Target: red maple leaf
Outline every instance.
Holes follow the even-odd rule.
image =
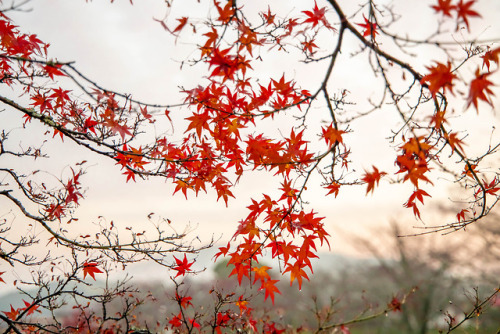
[[[378,34],[376,22],[372,22],[369,20],[363,15],[363,17],[365,21],[364,23],[357,23],[357,25],[362,26],[360,27],[364,28],[363,36],[365,37],[370,36],[373,40],[376,34]]]
[[[21,309],[23,311],[28,310],[27,313],[27,315],[30,315],[34,313],[35,311],[41,313],[41,312],[39,309],[38,311],[39,305],[31,304],[23,300],[25,307]]]
[[[281,334],[285,332],[287,330],[283,329],[280,329],[276,328],[276,323],[272,322],[265,322],[264,325],[263,331],[264,333]]]
[[[35,101],[34,102],[30,104],[35,107],[39,107],[40,112],[42,112],[42,114],[45,110],[49,110],[52,111],[53,109],[52,102],[51,104],[52,98],[48,97],[44,94],[36,93],[35,95],[31,96],[31,100]]]
[[[184,254],[184,259],[182,260],[177,259],[174,255],[174,259],[175,259],[177,265],[172,268],[177,271],[177,275],[174,277],[177,277],[181,275],[184,276],[187,272],[191,271],[190,267],[194,264],[194,259],[193,262],[189,263],[187,259],[186,254]]]
[[[481,17],[481,15],[477,12],[471,9],[471,6],[475,4],[476,0],[470,0],[464,3],[464,1],[460,0],[460,2],[456,5],[457,9],[457,20],[461,19],[466,26],[469,32],[470,30],[468,18],[471,17]]]
[[[266,24],[270,25],[273,24],[275,19],[276,15],[271,13],[269,4],[267,13],[263,12],[261,14],[266,22]]]
[[[103,122],[104,126],[105,125],[110,129],[113,134],[119,134],[121,137],[124,142],[127,135],[129,136],[133,136],[129,129],[129,127],[125,124],[121,124],[117,121],[114,119],[105,119]]]
[[[192,301],[192,297],[188,296],[181,296],[176,293],[176,297],[175,295],[176,300],[182,308],[186,308],[191,305],[192,307],[191,299]]]
[[[351,334],[351,333],[348,327],[344,325],[342,325],[340,326],[341,334]]]
[[[315,0],[315,5],[312,11],[303,11],[301,12],[307,15],[307,17],[303,23],[311,23],[313,27],[317,26],[321,21],[326,28],[334,29],[333,28],[328,22],[325,17],[326,11],[327,11],[326,7],[318,8],[316,1]]]
[[[465,219],[465,214],[469,212],[469,210],[467,209],[463,209],[456,215],[457,219],[458,222],[463,221],[461,222],[465,221],[466,217]]]
[[[188,17],[182,17],[177,19],[177,21],[179,21],[179,23],[177,27],[172,31],[172,34],[175,34],[176,32],[180,32],[184,27],[186,24],[188,20]]]
[[[197,328],[199,331],[201,327],[200,326],[196,321],[195,319],[188,318],[188,321],[191,325],[191,330],[188,332],[191,332],[193,328]]]
[[[104,273],[99,269],[97,268],[98,264],[98,263],[93,262],[87,263],[89,262],[86,262],[83,264],[84,280],[87,275],[87,274],[93,278],[95,281],[95,274],[98,273]]]
[[[83,127],[84,132],[87,132],[85,131],[89,130],[95,134],[96,134],[95,127],[95,126],[99,124],[97,121],[93,120],[89,117],[85,120]]]
[[[230,320],[232,319],[230,315],[229,316],[228,311],[224,312],[226,313],[217,313],[216,327],[215,328],[217,332],[217,334],[222,334],[221,327],[225,327]]]
[[[500,47],[492,50],[488,50],[482,57],[483,61],[483,67],[486,66],[489,72],[490,68],[490,61],[492,61],[498,65],[499,63]]]
[[[181,327],[183,323],[182,322],[182,312],[178,315],[173,317],[169,322],[169,323],[172,327],[173,328],[177,327]]]
[[[59,220],[66,215],[65,214],[66,207],[62,204],[57,203],[53,203],[47,206],[43,209],[47,212],[49,220],[50,219],[54,219],[54,218]]]
[[[62,65],[60,64],[48,64],[44,66],[43,67],[47,74],[51,79],[54,79],[54,76],[63,76],[67,75],[65,73],[61,71]]]
[[[241,256],[238,254],[234,254],[232,259],[229,260],[229,263],[232,263],[234,267],[229,276],[236,275],[237,275],[238,283],[241,285],[242,280],[244,276],[249,277],[250,277],[249,274],[251,267],[250,265],[244,262],[236,262]],[[233,258],[237,258],[234,261]]]
[[[305,51],[309,52],[309,54],[313,55],[315,52],[314,48],[318,48],[318,47],[314,42],[315,40],[313,39],[309,40],[308,41],[306,37],[305,41],[301,42],[301,43],[303,46],[303,51]]]
[[[155,121],[152,115],[148,113],[147,108],[147,106],[141,107],[143,106],[139,106],[140,111],[143,117],[149,121],[150,123],[154,123]]]
[[[5,282],[2,278],[1,276],[6,272],[0,272],[0,282],[6,283]]]
[[[431,6],[437,13],[441,12],[443,16],[445,16],[452,17],[451,12],[451,10],[455,10],[457,8],[456,5],[452,5],[452,0],[438,0],[438,4],[437,5],[433,5]]]
[[[469,107],[472,103],[477,111],[478,109],[478,100],[482,100],[486,102],[492,106],[492,103],[488,96],[494,96],[494,94],[490,87],[493,83],[487,77],[493,73],[491,72],[480,74],[479,68],[475,71],[476,78],[470,83],[470,87],[467,107]]]
[[[239,68],[239,62],[237,57],[229,54],[230,48],[222,50],[217,49],[216,47],[210,55],[210,58],[208,62],[210,69],[213,65],[215,67],[209,77],[219,76],[223,76],[224,81],[228,79],[233,80],[234,75]]]
[[[226,247],[219,247],[219,252],[214,255],[214,261],[216,261],[218,257],[222,255],[224,257],[225,257],[230,249],[230,243],[228,242]]]
[[[272,78],[272,82],[275,90],[278,94],[282,95],[287,98],[294,90],[294,83],[291,81],[286,82],[285,80],[284,73],[278,82]]]
[[[489,184],[484,180],[483,179],[485,191],[488,194],[496,196],[498,194],[496,194],[500,189],[500,187],[497,187],[499,183],[499,180],[496,178],[494,178]]]

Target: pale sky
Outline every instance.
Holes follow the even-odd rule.
[[[35,0],[27,6],[33,8],[33,12],[8,14],[25,32],[36,33],[43,41],[51,44],[49,55],[61,61],[74,61],[77,68],[104,87],[116,91],[133,94],[138,99],[155,103],[170,104],[178,102],[181,97],[178,86],[195,87],[199,76],[198,69],[191,69],[186,65],[181,73],[179,61],[188,57],[194,48],[187,33],[177,40],[161,28],[152,18],[162,19],[166,14],[162,0],[137,0],[131,7],[129,1],[119,0],[112,4],[102,0],[87,3],[83,0]],[[66,143],[50,154],[55,158],[47,162],[57,176],[69,172],[68,164],[88,159],[90,168],[82,181],[88,186],[86,197],[78,211],[82,231],[100,215],[126,226],[144,224],[149,213],[154,212],[173,221],[180,227],[188,223],[198,228],[193,232],[206,242],[213,234],[216,238],[223,234],[222,241],[228,240],[236,229],[238,221],[246,216],[250,197],[259,199],[262,193],[273,192],[279,182],[269,174],[257,173],[242,179],[226,209],[223,201],[216,202],[212,192],[195,198],[192,194],[186,202],[182,193],[172,197],[174,186],[159,179],[125,184],[125,178],[113,162],[99,159],[80,148],[67,147]],[[422,224],[414,219],[411,210],[401,207],[413,190],[407,186],[386,185],[383,181],[372,196],[365,197],[366,187],[343,188],[338,197],[325,197],[326,191],[318,187],[306,195],[311,207],[324,217],[334,251],[342,251],[348,248],[343,239],[345,234],[338,232],[372,233],[374,227],[388,224],[390,219],[407,220],[409,227]],[[389,115],[395,112],[383,109],[352,126],[353,132],[345,136],[345,143],[352,148],[353,165],[359,172],[374,165],[388,171],[396,170],[393,154],[386,139],[390,134],[389,127],[399,122]],[[337,67],[334,72],[332,85],[369,93],[372,84],[370,70],[363,56],[358,58],[364,62],[349,59],[349,52],[358,48],[351,40],[345,44],[353,50],[344,52],[346,65]],[[271,59],[271,63],[262,64],[262,71],[276,71],[277,78],[285,71],[287,79],[294,78],[304,88],[314,91],[322,77],[322,65],[312,65],[303,69],[288,65],[282,66],[282,59]],[[478,144],[465,150],[483,149],[488,143],[492,126],[499,123],[495,113],[484,106],[479,123],[474,110],[470,110],[457,123],[456,130],[468,128],[473,120],[477,131],[470,135]],[[393,1],[397,9],[403,10],[405,26],[413,26],[423,37],[433,26],[432,17],[416,15],[420,11],[428,10],[429,1],[401,1]],[[483,0],[478,8],[485,16],[484,21],[472,19],[472,26],[485,26],[481,38],[500,37],[500,2],[496,0]],[[429,208],[449,196],[450,183],[437,179],[434,188],[427,188],[433,195]],[[196,1],[183,1],[191,14],[203,17],[206,9],[192,12]],[[296,6],[302,10],[312,9],[313,1],[296,1]],[[420,70],[434,58],[444,60],[442,55],[429,54],[429,58],[421,60]],[[34,124],[28,140],[43,140]],[[429,224],[436,213],[424,214],[425,206],[422,216]],[[461,35],[451,30],[449,38],[461,41]],[[174,120],[189,116],[184,108],[184,115],[173,113]],[[12,124],[20,124],[19,120],[6,116]],[[276,7],[290,2],[277,1],[272,3]],[[22,129],[14,133],[20,136],[26,136]],[[172,11],[171,18],[176,18],[176,12]],[[499,140],[498,132],[492,136]],[[7,122],[1,113],[0,120]],[[47,148],[52,141],[49,135]]]

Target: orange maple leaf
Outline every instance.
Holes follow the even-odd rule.
[[[218,4],[220,3],[214,0],[214,3],[217,9],[219,15],[218,20],[222,22],[224,24],[228,24],[234,17],[235,19],[235,9],[233,5],[233,0],[228,0],[223,8]]]
[[[265,266],[262,266],[258,267],[253,267],[252,270],[254,273],[255,274],[254,283],[258,280],[259,280],[262,282],[263,282],[268,279],[270,279],[270,275],[267,272],[267,270],[271,269],[271,267]]]
[[[294,280],[297,279],[299,286],[299,290],[301,290],[302,280],[303,277],[307,279],[309,279],[306,272],[302,269],[306,266],[304,263],[296,262],[292,265],[288,265],[284,272],[285,273],[289,271],[290,273],[290,285],[292,285]]]
[[[185,132],[185,133],[189,131],[190,130],[194,129],[199,138],[201,138],[202,132],[202,130],[209,130],[209,124],[210,116],[207,111],[199,114],[193,113],[193,115],[191,116],[186,118],[186,120],[190,121],[190,123],[188,127]]]
[[[216,42],[218,38],[219,37],[218,32],[214,27],[212,27],[212,31],[208,32],[202,35],[207,37],[207,39],[204,45],[200,48],[202,52],[202,57],[206,55],[209,55],[215,46]]]
[[[452,149],[453,150],[461,151],[462,152],[464,151],[463,146],[465,144],[461,139],[457,138],[457,133],[446,133],[445,136],[444,136],[448,143]]]
[[[269,279],[262,283],[260,290],[265,290],[265,299],[266,301],[269,296],[271,298],[273,305],[274,303],[274,293],[281,293],[277,287],[274,285],[280,280],[271,280]]]
[[[266,23],[267,24],[269,25],[274,23],[274,22],[276,15],[271,13],[270,8],[270,7],[268,4],[268,9],[267,13],[263,12],[261,12],[261,14],[263,17]]]
[[[469,177],[474,178],[474,174],[478,175],[477,174],[478,172],[476,168],[477,168],[477,164],[470,164],[470,168],[468,164],[466,164],[463,173],[462,171],[462,175],[469,176]]]
[[[420,79],[420,83],[423,84],[428,83],[428,88],[434,98],[438,92],[442,89],[444,94],[447,88],[453,95],[452,89],[453,87],[453,80],[458,77],[452,73],[451,67],[451,63],[449,61],[446,65],[439,63],[432,67],[426,67],[431,72]]]
[[[235,303],[235,305],[239,307],[240,313],[240,315],[243,311],[248,309],[248,307],[246,306],[248,303],[248,301],[243,299],[243,298],[242,294]]]
[[[326,186],[325,188],[330,190],[329,191],[327,194],[328,195],[333,193],[335,196],[336,198],[339,192],[339,188],[340,190],[341,185],[336,182],[332,182],[332,183]]]
[[[248,235],[251,241],[254,237],[258,238],[260,233],[260,229],[255,225],[255,220],[253,219],[246,219],[241,221],[233,237],[234,238],[235,238],[239,235],[241,235],[248,234]]]
[[[381,178],[382,177],[388,173],[383,172],[379,172],[379,171],[375,166],[371,166],[373,167],[373,172],[370,173],[365,171],[365,175],[362,179],[366,184],[367,182],[367,189],[366,194],[373,192],[375,185],[379,185],[378,184]]]
[[[2,312],[11,320],[15,321],[17,318],[19,314],[19,309],[14,309],[12,305],[10,305],[11,309],[9,312],[5,311]]]
[[[433,184],[424,174],[428,172],[429,170],[425,161],[419,161],[405,171],[407,171],[407,173],[404,177],[403,183],[404,182],[408,180],[416,187],[418,188],[418,184],[419,180],[422,180],[428,183]]]
[[[433,125],[434,129],[438,131],[440,131],[442,125],[443,125],[449,122],[447,120],[445,117],[446,110],[437,110],[434,115],[430,116],[430,124]]]
[[[336,129],[331,123],[329,126],[325,128],[323,126],[322,131],[322,136],[325,140],[325,141],[330,147],[334,145],[338,142],[339,144],[343,144],[343,140],[342,135],[346,133],[346,131]]]
[[[420,201],[423,205],[424,201],[423,196],[426,196],[431,197],[428,193],[421,189],[416,189],[405,204],[404,203],[404,207],[408,208],[412,208],[415,216],[420,219],[420,212],[417,206],[417,204],[416,200]]]
[[[95,274],[98,273],[104,273],[99,269],[97,267],[98,263],[92,262],[90,263],[86,262],[83,264],[84,280],[87,275],[88,275],[92,277],[95,281]]]
[[[179,179],[174,182],[176,185],[176,186],[173,193],[174,194],[180,190],[181,190],[187,200],[187,190],[190,189],[194,189],[189,181],[190,180],[188,180]]]

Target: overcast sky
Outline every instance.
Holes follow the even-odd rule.
[[[194,48],[187,33],[177,40],[161,28],[152,18],[163,19],[166,10],[162,0],[137,0],[132,7],[127,0],[118,0],[113,4],[100,0],[87,3],[83,0],[34,0],[27,6],[33,10],[26,13],[10,13],[15,22],[26,32],[36,33],[42,40],[51,44],[49,55],[61,61],[75,61],[77,68],[104,87],[117,91],[134,94],[137,98],[155,103],[174,103],[180,101],[179,86],[196,87],[197,70],[187,68],[180,72],[180,61],[188,57]],[[235,192],[236,199],[232,199],[228,208],[221,202],[216,202],[213,193],[196,198],[191,195],[186,203],[182,195],[172,196],[173,186],[153,177],[150,181],[125,184],[125,178],[113,162],[97,159],[86,152],[70,146],[70,151],[58,146],[62,153],[57,157],[58,169],[64,171],[66,165],[85,159],[91,164],[83,181],[89,188],[79,211],[81,228],[101,215],[125,226],[143,224],[150,211],[169,218],[180,226],[189,223],[197,228],[195,234],[206,240],[213,234],[217,237],[223,234],[223,241],[229,239],[235,231],[238,221],[246,216],[250,197],[259,198],[261,194],[272,191],[277,185],[272,176],[258,173],[243,179]],[[404,216],[409,221],[408,226],[421,224],[413,220],[410,210],[401,208],[411,191],[407,186],[402,192],[393,191],[399,187],[382,185],[373,196],[364,197],[365,188],[343,189],[336,200],[333,196],[325,197],[326,192],[320,189],[307,195],[313,209],[326,217],[325,221],[335,250],[344,250],[342,231],[373,232],[373,228]],[[388,126],[390,122],[382,110],[354,126],[357,131],[345,136],[346,143],[354,148],[352,159],[360,158],[364,161],[355,164],[357,169],[370,168],[373,163],[385,170],[394,170],[394,156],[390,156],[390,147],[383,149],[383,145],[387,146]],[[433,17],[418,15],[419,11],[425,14],[430,2],[429,1],[393,1],[402,12],[404,25],[411,26],[424,37],[428,28],[432,29]],[[364,78],[369,68],[366,62],[358,63],[352,61],[334,71],[334,79],[347,87],[363,89],[363,85],[371,85]],[[472,26],[485,26],[481,38],[500,37],[500,2],[496,0],[482,0],[481,5],[486,20],[473,20]],[[295,77],[299,84],[312,91],[318,80],[309,74],[321,71],[319,64],[312,73],[309,67],[304,73],[290,65],[282,65],[278,59],[271,58],[270,68],[281,66],[277,72],[286,72],[287,78]],[[493,112],[486,111],[476,125],[484,138],[498,121]],[[195,7],[196,1],[184,1],[179,13],[188,10],[190,14],[203,17],[207,10],[203,6]],[[440,190],[432,189],[434,199],[446,199],[449,195],[446,185]],[[296,6],[302,10],[311,9],[314,1],[297,1]],[[461,121],[465,128],[476,115],[470,111]],[[449,38],[460,40],[460,33],[450,33]],[[433,55],[422,60],[422,67]],[[277,0],[273,5],[279,6],[285,4]],[[487,145],[488,138],[477,146]],[[174,9],[170,17],[177,17]]]

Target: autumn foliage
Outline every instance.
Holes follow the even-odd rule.
[[[432,199],[434,187],[443,175],[467,194],[448,222],[425,228],[424,232],[460,230],[486,216],[499,199],[499,172],[484,161],[495,159],[499,144],[494,139],[480,152],[468,150],[467,133],[458,131],[454,120],[464,113],[489,114],[495,105],[500,49],[494,41],[477,39],[474,30],[482,17],[476,0],[437,0],[427,5],[427,12],[437,31],[424,39],[410,37],[414,27],[403,34],[392,28],[395,9],[370,1],[360,3],[356,10],[338,0],[303,2],[290,12],[280,12],[274,2],[253,4],[232,0],[202,0],[210,7],[207,18],[192,17],[188,11],[176,17],[155,18],[159,28],[174,36],[176,43],[187,37],[194,46],[190,59],[182,59],[203,73],[190,87],[182,87],[183,101],[169,101],[164,105],[152,104],[102,86],[86,77],[72,61],[54,60],[48,44],[17,26],[9,17],[7,4],[0,18],[0,83],[7,93],[0,96],[2,107],[17,115],[23,128],[36,121],[46,126],[48,142],[72,142],[94,154],[114,162],[116,173],[123,173],[123,183],[163,180],[166,190],[187,200],[203,193],[213,194],[216,200],[231,206],[240,180],[255,172],[271,174],[279,185],[269,193],[253,193],[226,246],[219,247],[215,258],[227,258],[231,276],[241,284],[253,284],[272,304],[279,295],[277,271],[301,289],[312,274],[319,247],[332,249],[325,216],[307,199],[314,191],[334,201],[343,196],[344,189],[360,188],[360,196],[378,196],[379,185],[399,187],[406,193],[401,203],[417,221],[422,220],[425,204]],[[20,214],[47,232],[42,245],[65,247],[71,254],[66,274],[52,277],[61,285],[46,296],[38,294],[19,308],[11,307],[0,318],[9,329],[39,332],[55,330],[52,324],[31,327],[28,317],[65,291],[65,282],[89,285],[109,274],[107,263],[125,264],[149,259],[171,269],[174,281],[190,275],[195,260],[185,254],[202,250],[184,242],[187,235],[170,230],[170,220],[153,235],[143,232],[139,225],[122,232],[110,222],[102,225],[97,237],[91,234],[74,236],[71,232],[81,202],[85,200],[85,171],[87,160],[69,167],[70,174],[48,181],[38,180],[37,170],[19,173],[7,163],[0,165],[0,194]],[[399,119],[391,124],[390,143],[393,153],[388,162],[351,160],[356,132],[356,121],[381,110]],[[274,323],[256,321],[244,297],[227,295],[215,313],[210,327],[219,334],[225,328],[279,333]],[[2,226],[0,284],[14,284],[2,276],[14,266],[49,265],[51,271],[60,266],[50,258],[23,257],[20,252],[38,242],[36,233],[17,240],[9,238],[5,221]],[[344,88],[336,70],[351,55],[370,65],[377,84],[375,97]],[[85,330],[116,331],[124,321],[130,333],[129,300],[124,312],[110,318],[81,316],[86,325],[69,325],[66,332]],[[175,295],[180,313],[169,316],[168,328],[179,330],[200,330],[204,325],[184,311],[193,306],[189,295]],[[45,157],[42,148],[20,149],[10,141],[8,128],[0,136],[0,156],[34,159]],[[301,82],[288,67],[323,65],[311,82]],[[262,63],[294,55],[296,63],[282,65],[280,74],[260,70]],[[447,50],[444,56],[420,58],[420,50],[407,52],[414,45]],[[75,298],[75,309],[86,315],[85,303],[97,300],[91,295]],[[182,1],[164,1],[168,14],[171,8],[183,8]],[[400,312],[401,302],[394,297],[387,309]],[[123,297],[132,292],[118,286],[113,295]],[[274,259],[273,267],[262,264],[264,255]],[[462,43],[450,37],[458,31],[464,36]],[[176,139],[169,131],[171,123],[175,131]],[[352,102],[363,98],[368,104]],[[153,140],[143,134],[155,133]],[[349,51],[352,40],[357,46]]]

